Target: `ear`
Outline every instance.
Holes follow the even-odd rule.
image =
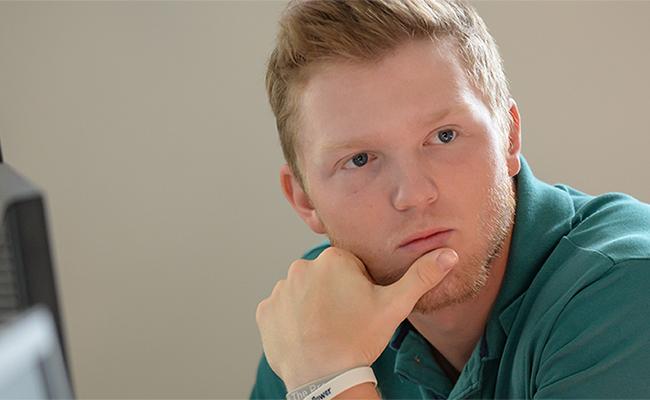
[[[509,111],[511,122],[510,130],[508,134],[509,145],[508,146],[506,156],[508,168],[509,176],[513,177],[518,174],[521,168],[520,156],[521,150],[521,127],[520,116],[517,105],[514,99],[510,98],[510,107]]]
[[[280,168],[280,181],[282,190],[286,199],[298,214],[303,221],[309,226],[312,231],[318,234],[325,234],[326,232],[324,225],[321,221],[308,195],[303,189],[287,164]]]

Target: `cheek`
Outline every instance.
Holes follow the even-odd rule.
[[[364,172],[356,174],[350,173],[342,173],[329,179],[324,180],[319,186],[323,188],[328,188],[324,192],[325,196],[329,197],[329,208],[339,208],[339,210],[349,212],[354,212],[372,209],[376,208],[378,203],[386,196],[386,178],[372,171]]]
[[[439,206],[438,210],[443,213],[449,213],[457,218],[467,231],[472,231],[479,223],[479,217],[489,208],[490,188],[494,187],[498,177],[493,162],[487,154],[476,157],[468,157],[460,163],[449,167],[447,173],[438,173],[438,186],[440,193]]]
[[[337,228],[345,233],[345,231],[352,231],[356,232],[370,227],[375,228],[378,221],[379,207],[380,198],[367,196],[360,193],[354,193],[337,199],[328,205],[326,214],[322,216],[328,219],[332,228]]]
[[[329,187],[326,196],[320,196],[315,205],[324,224],[331,234],[347,242],[360,240],[370,240],[374,234],[380,234],[387,221],[388,216],[385,211],[387,202],[385,193],[380,193],[370,186],[363,189],[359,188],[352,190],[343,190]]]

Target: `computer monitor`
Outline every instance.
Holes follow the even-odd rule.
[[[39,189],[2,160],[2,151],[0,147],[0,325],[22,311],[37,304],[47,307],[54,318],[56,328],[65,363],[68,365],[65,349],[62,321],[57,293],[57,284],[48,235],[44,197]]]
[[[13,317],[0,327],[0,399],[30,399],[34,400],[47,399],[71,399],[73,396],[60,348],[54,323],[48,309],[39,305],[21,313]]]

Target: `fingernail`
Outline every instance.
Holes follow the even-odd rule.
[[[454,266],[458,259],[457,254],[453,251],[449,250],[445,250],[439,254],[436,260],[439,268],[444,272],[448,271]]]

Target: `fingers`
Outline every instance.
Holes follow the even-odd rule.
[[[447,248],[441,248],[428,253],[417,259],[410,267],[401,279],[391,285],[385,287],[379,290],[385,294],[391,302],[401,310],[408,310],[404,318],[408,315],[415,305],[418,300],[428,291],[440,283],[458,261],[458,256],[454,250]]]
[[[271,298],[277,298],[279,293],[286,284],[286,280],[282,279],[277,282],[276,283],[269,297],[266,298],[259,302],[256,311],[255,317],[256,319],[256,323],[260,326],[263,317],[266,309],[268,306],[269,301],[270,303]]]
[[[366,277],[367,280],[374,284],[375,282],[368,272],[363,262],[355,255],[351,252],[341,248],[333,247],[333,246],[326,249],[317,257],[316,262],[331,263],[336,263],[351,267],[353,266]]]
[[[351,277],[360,274],[364,276],[369,282],[374,284],[374,280],[371,277],[362,261],[352,253],[344,249],[331,246],[324,250],[316,259],[311,261],[300,259],[291,263],[288,270],[286,279],[279,280],[274,287],[269,297],[261,301],[258,305],[256,312],[256,319],[258,324],[265,314],[264,310],[272,300],[277,301],[284,289],[296,285],[303,286],[314,280],[319,280],[318,276],[324,274],[335,274],[345,280],[344,276]]]

